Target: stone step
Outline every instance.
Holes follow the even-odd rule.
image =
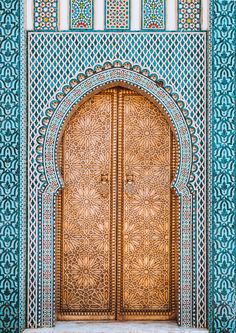
[[[113,322],[115,321],[84,322],[58,322],[54,328],[32,329],[26,329],[23,333],[206,333],[210,332],[206,329],[190,328],[185,328],[177,326],[177,324],[173,322],[152,322],[148,321],[144,322]]]

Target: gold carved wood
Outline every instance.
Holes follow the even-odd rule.
[[[173,176],[172,171],[172,132],[170,126],[165,117],[153,104],[143,97],[130,91],[120,91],[119,96],[119,112],[124,124],[120,129],[121,143],[120,148],[123,152],[120,173],[120,181],[124,184],[120,209],[120,236],[118,249],[119,253],[118,271],[119,309],[118,318],[123,319],[171,319],[176,317],[175,297],[172,288],[175,292],[175,276],[173,276],[172,261],[175,256],[175,249],[172,249],[172,238],[175,231],[175,221],[172,221],[172,201],[171,184]]]
[[[108,90],[94,96],[77,110],[66,127],[58,157],[61,161],[61,170],[64,182],[64,188],[57,201],[57,309],[58,320],[101,319],[147,319],[164,320],[176,318],[177,272],[177,213],[178,207],[176,197],[171,187],[177,163],[177,149],[169,123],[158,107],[140,95],[127,89],[118,88]]]
[[[61,244],[62,248],[61,255],[61,290],[58,319],[72,319],[84,318],[111,319],[115,318],[116,245],[115,240],[116,204],[115,200],[116,188],[114,169],[115,159],[110,159],[116,143],[116,136],[114,132],[116,120],[116,93],[107,92],[95,96],[83,105],[74,115],[65,129],[63,140],[63,173],[64,187],[62,197],[62,219]],[[102,175],[106,178],[103,183]]]

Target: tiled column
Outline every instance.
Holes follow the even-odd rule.
[[[0,0],[0,37],[1,41],[0,46],[0,119],[0,333],[15,333],[22,332],[25,326],[25,314],[26,306],[25,299],[26,295],[25,284],[26,242],[26,208],[25,204],[26,184],[26,126],[25,89],[25,78],[26,74],[25,63],[25,44],[24,21],[24,1],[16,0]]]
[[[235,141],[236,125],[235,121],[236,117],[235,88],[235,64],[236,60],[235,51],[235,37],[236,33],[235,24],[235,17],[236,11],[235,0],[212,0],[210,6],[211,18],[208,50],[209,58],[209,83],[208,87],[209,95],[209,104],[208,131],[209,135],[208,156],[209,162],[208,175],[209,189],[208,196],[209,200],[208,235],[209,244],[208,251],[208,301],[208,318],[209,328],[211,333],[234,333],[236,326],[235,315],[236,295],[235,291],[236,285],[235,281],[236,269],[236,229],[235,200],[236,196],[235,185]]]

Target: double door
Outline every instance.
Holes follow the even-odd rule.
[[[57,295],[57,316],[59,320],[97,320],[101,319],[136,320],[168,320],[176,318],[177,274],[177,201],[171,187],[176,165],[176,145],[171,128],[160,106],[155,105],[138,93],[121,88],[109,89],[93,96],[77,109],[66,126],[58,154],[64,186],[57,200],[57,259],[56,263],[57,279],[56,291]]]

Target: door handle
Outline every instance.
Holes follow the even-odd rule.
[[[103,198],[107,198],[109,195],[109,178],[108,174],[101,174],[100,185],[100,193]]]
[[[127,175],[126,174],[125,186],[125,190],[126,194],[130,197],[133,193],[134,195],[135,189],[134,176],[131,174]]]

